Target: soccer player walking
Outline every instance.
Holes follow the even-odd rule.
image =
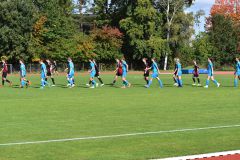
[[[206,86],[204,86],[204,88],[208,88],[209,86],[210,78],[218,88],[219,86],[220,88],[220,83],[216,82],[218,81],[214,79],[214,72],[212,60],[209,58],[208,59],[208,69],[207,67],[208,72],[208,76],[206,82]]]
[[[236,58],[236,69],[234,75],[234,87],[238,87],[238,80],[240,80],[240,63],[239,58]]]
[[[100,87],[104,86],[104,84],[100,76],[100,71],[96,62],[94,58],[92,61],[94,63],[95,69],[96,72],[95,77],[97,77],[101,84],[100,86],[102,86]],[[87,86],[90,86],[91,82],[90,80],[88,85],[87,83]]]
[[[112,85],[114,85],[116,82],[119,76],[122,76],[122,72],[123,72],[122,68],[122,64],[121,60],[117,59],[116,58],[117,66],[117,67],[115,71],[113,71],[117,73],[116,74],[113,81]]]
[[[199,66],[198,66],[196,61],[195,60],[193,61],[194,65],[193,76],[192,78],[194,83],[191,85],[196,86],[196,78],[198,83],[197,86],[201,86],[200,82],[199,73]]]
[[[19,61],[20,65],[20,81],[21,85],[20,83],[20,88],[22,88],[26,85],[27,88],[30,84],[30,80],[29,82],[26,78],[26,68],[24,63],[23,60],[20,59]]]
[[[52,85],[54,88],[55,84],[55,80],[53,76],[53,69],[54,67],[52,62],[48,59],[45,61],[47,62],[46,66],[47,70],[47,75],[46,82],[49,77],[50,77],[52,81]]]
[[[151,78],[148,83],[148,84],[144,86],[147,88],[149,88],[152,83],[152,82],[155,77],[158,81],[160,88],[163,88],[163,85],[161,80],[158,75],[160,74],[159,67],[158,69],[158,64],[156,63],[156,59],[154,58],[150,59],[152,60],[152,65],[149,69],[148,67],[148,70],[152,69],[152,73]]]
[[[97,84],[95,80],[94,79],[94,78],[96,74],[95,64],[94,64],[93,60],[89,59],[90,65],[90,71],[89,69],[90,76],[90,81],[92,85],[90,88],[92,88],[92,89],[96,87],[98,87],[98,82]]]
[[[123,86],[121,88],[131,87],[131,84],[126,80],[128,69],[129,68],[127,63],[126,62],[124,56],[121,61],[122,63],[122,72],[123,70],[122,75]]]
[[[68,85],[66,86],[70,86],[68,87],[73,88],[75,86],[74,83],[74,73],[75,73],[74,69],[74,65],[71,58],[68,58],[68,68],[65,70],[68,70],[67,77]]]
[[[148,70],[149,66],[149,63],[147,61],[148,59],[147,58],[143,58],[142,60],[145,66],[144,71],[144,76],[143,74],[144,78],[145,82],[146,80],[146,84],[148,84],[149,80],[149,68]]]
[[[39,62],[41,66],[41,89],[42,89],[46,86],[44,85],[48,85],[48,82],[46,81],[47,73],[47,69],[45,63],[44,64],[43,60],[39,60],[41,61]]]
[[[175,63],[173,76],[174,86],[178,86],[177,77],[177,58],[174,58],[174,61]]]
[[[7,79],[8,72],[8,68],[7,63],[5,59],[2,59],[2,71],[1,69],[2,77],[2,86],[4,86],[6,80],[7,84],[8,82],[10,86],[12,86],[12,82]]]
[[[176,71],[177,79],[178,87],[183,87],[182,76],[182,67],[180,61],[179,57],[178,59],[177,57],[176,62],[177,62],[176,65],[177,63],[176,68],[177,66]]]

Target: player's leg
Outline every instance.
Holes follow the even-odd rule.
[[[237,87],[238,85],[238,76],[236,74],[234,77],[234,87]]]
[[[112,83],[114,85],[116,82],[118,78],[118,73],[117,73],[114,78],[114,79]]]
[[[220,86],[220,82],[219,84],[218,81],[214,79],[214,76],[211,76],[211,79],[218,88]]]
[[[183,87],[182,77],[180,76],[179,75],[177,79],[178,81],[178,87]]]
[[[193,84],[191,85],[195,86],[196,84],[196,76],[194,75],[192,76]]]
[[[160,78],[158,77],[155,78],[158,80],[158,81],[160,88],[163,88],[163,84]]]
[[[211,75],[209,73],[206,81],[206,86],[205,84],[204,88],[208,88],[209,86],[210,79]]]
[[[173,74],[173,76],[174,86],[178,86],[178,84],[177,79],[175,74]]]
[[[53,86],[55,86],[55,80],[53,75],[51,75],[52,85]]]

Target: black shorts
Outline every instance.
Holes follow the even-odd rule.
[[[199,77],[199,73],[193,73],[193,77],[198,78]]]
[[[122,73],[118,72],[117,71],[116,76],[122,76]]]
[[[51,72],[47,72],[47,76],[52,76]]]
[[[99,77],[99,72],[96,72],[95,77]]]
[[[144,77],[149,77],[149,71],[145,72],[144,73]]]
[[[7,74],[9,74],[7,72],[3,72],[2,74],[2,78],[7,78]]]

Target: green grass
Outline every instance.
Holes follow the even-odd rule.
[[[93,89],[85,88],[84,84],[87,83],[88,76],[81,75],[76,77],[77,87],[70,89],[65,87],[66,81],[64,76],[56,77],[58,87],[41,90],[38,85],[40,81],[38,76],[30,77],[33,84],[31,88],[25,89],[20,89],[15,86],[13,88],[5,87],[0,89],[0,144],[14,142],[35,141],[68,138],[122,134],[140,132],[159,131],[192,128],[232,125],[240,124],[240,110],[239,103],[240,89],[233,88],[233,76],[215,76],[222,84],[222,88],[217,88],[211,83],[210,89],[205,89],[201,87],[191,87],[191,77],[184,75],[184,88],[176,88],[172,86],[172,80],[171,75],[163,75],[161,77],[165,86],[163,89],[158,88],[156,80],[149,90],[143,87],[144,83],[141,75],[129,75],[128,80],[133,83],[133,88],[123,89],[120,88],[120,78],[116,87],[112,87],[108,85],[101,88]],[[8,146],[0,146],[0,160],[117,160],[142,160],[154,158],[160,158],[221,151],[240,149],[240,127],[232,128],[158,134],[102,139],[36,144]],[[104,75],[103,78],[106,84],[112,81],[113,76],[108,75]],[[19,77],[9,77],[16,84],[18,85]],[[205,82],[205,76],[201,76],[203,85]]]

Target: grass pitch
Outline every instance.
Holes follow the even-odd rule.
[[[233,88],[233,76],[225,75],[216,76],[217,79],[223,86],[217,89],[211,82],[210,89],[205,89],[202,87],[192,87],[191,75],[183,75],[184,88],[177,88],[172,86],[172,79],[171,75],[160,75],[165,87],[161,90],[155,80],[149,90],[143,87],[145,83],[140,75],[128,75],[128,80],[133,84],[132,88],[122,89],[120,79],[115,87],[108,85],[101,88],[91,89],[84,87],[88,80],[88,76],[77,75],[76,80],[77,87],[70,89],[66,87],[66,81],[64,76],[60,76],[56,77],[57,87],[46,88],[43,90],[39,89],[40,77],[38,76],[29,77],[33,84],[29,89],[19,89],[17,86],[0,88],[0,144],[15,142],[22,142],[72,138],[95,136],[114,135],[130,133],[176,130],[177,129],[196,128],[231,125],[240,125],[240,100],[240,89]],[[0,146],[0,160],[118,160],[140,160],[178,156],[230,150],[235,150],[240,148],[240,127],[229,128],[158,134],[111,138],[37,144],[4,146]],[[114,75],[102,75],[103,79],[106,84],[110,84]],[[9,79],[13,80],[15,84],[19,84],[19,77],[10,76]],[[206,75],[201,75],[202,84],[205,84]]]

